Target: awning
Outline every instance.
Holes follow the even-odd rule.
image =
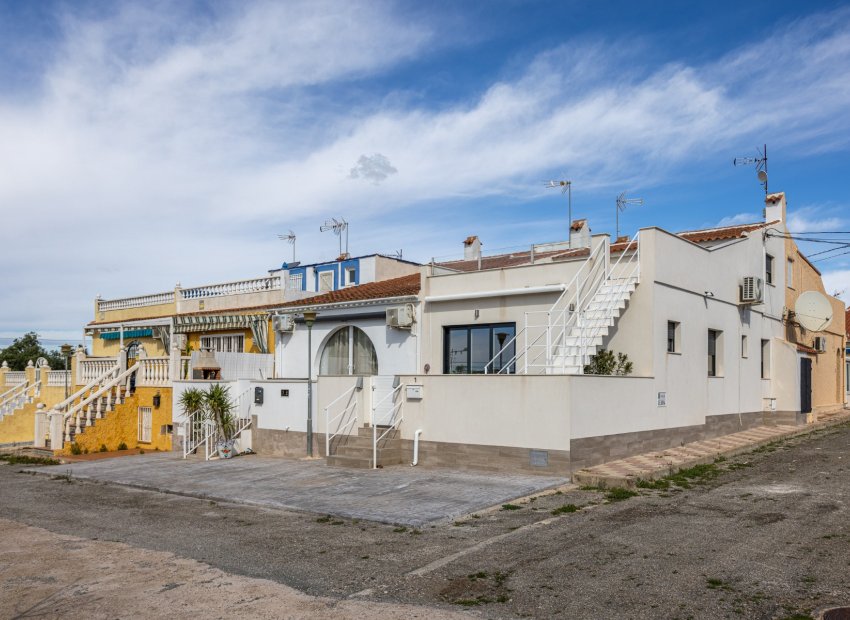
[[[175,317],[174,333],[203,332],[216,330],[251,329],[255,344],[261,353],[267,353],[268,315],[209,315],[179,316]]]
[[[125,338],[151,337],[153,334],[153,330],[149,328],[147,329],[134,329],[124,330],[123,336]],[[121,331],[117,331],[101,332],[99,336],[101,339],[108,340],[119,340],[121,337]]]

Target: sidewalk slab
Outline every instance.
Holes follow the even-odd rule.
[[[227,460],[183,459],[171,453],[149,453],[143,455],[76,463],[54,467],[27,470],[46,475],[69,475],[75,479],[96,481],[210,500],[419,527],[427,524],[453,519],[542,491],[568,484],[567,478],[532,475],[428,469],[417,467],[393,467],[375,470],[356,470],[326,466],[324,459],[298,460],[257,456],[248,456]]]
[[[805,434],[850,420],[850,411],[844,410],[823,415],[819,421],[802,427],[789,425],[761,426],[717,438],[689,443],[679,447],[645,453],[581,469],[573,474],[573,481],[583,485],[603,487],[634,487],[638,480],[654,480],[694,466],[713,462],[719,456],[729,457],[754,450],[762,446],[784,439]]]

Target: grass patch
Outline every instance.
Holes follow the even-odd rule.
[[[316,521],[318,523],[330,523],[333,519],[334,518],[330,515],[325,515],[327,516],[317,518]]]
[[[118,446],[117,449],[119,451],[126,451],[128,448],[126,443],[122,441]]]
[[[606,494],[605,497],[609,502],[614,502],[623,501],[635,496],[640,495],[635,491],[620,487],[611,488]]]
[[[643,489],[649,489],[664,490],[670,488],[670,481],[666,478],[660,478],[662,479],[652,480],[638,479],[636,482],[636,487]]]
[[[715,578],[707,578],[707,587],[710,589],[731,591],[733,590],[732,586],[728,583],[721,579]]]
[[[392,531],[396,533],[401,533],[406,532],[408,528],[405,526],[399,526],[395,528]]]
[[[80,445],[75,442],[71,444],[70,451],[72,455],[81,455],[82,453],[82,449]]]
[[[502,506],[502,510],[511,511],[515,510],[519,510],[523,507],[522,506],[508,503],[509,504],[503,504]]]
[[[35,457],[23,455],[0,455],[0,460],[6,461],[11,464],[24,465],[59,465],[60,461],[52,458],[42,457]]]
[[[454,601],[454,604],[466,607],[470,607],[482,605],[491,602],[490,599],[483,596],[480,596],[473,599],[458,599]]]
[[[552,510],[550,514],[557,515],[577,512],[580,508],[573,504],[566,504]]]
[[[722,472],[714,463],[711,464],[702,464],[678,471],[666,477],[670,482],[682,488],[691,488],[691,484],[703,484],[715,478]]]

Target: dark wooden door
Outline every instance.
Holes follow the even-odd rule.
[[[812,390],[811,385],[812,363],[811,359],[807,358],[801,358],[800,365],[801,413],[810,413],[812,410]]]

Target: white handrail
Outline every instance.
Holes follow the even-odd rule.
[[[337,427],[337,432],[330,434],[330,424],[352,410],[356,413],[357,405],[357,399],[342,409],[342,411],[331,419],[330,417],[330,408],[346,396],[353,393],[357,389],[359,384],[355,383],[352,387],[346,390],[324,407],[326,438],[326,457],[330,455],[330,445],[333,438],[341,434],[341,427]],[[357,421],[357,415],[355,414],[353,420],[342,427],[346,430]]]
[[[101,417],[100,401],[99,400],[103,395],[109,392],[107,407],[112,407],[111,391],[123,381],[128,380],[131,375],[138,371],[140,364],[138,360],[134,365],[110,380],[93,393],[76,405],[72,407],[64,413],[63,420],[66,430],[65,435],[66,441],[70,441],[70,421],[72,416],[76,416],[76,433],[81,432],[80,427],[80,414],[82,410],[96,400],[98,401],[96,414],[98,418]],[[91,424],[91,409],[89,406],[87,422]]]
[[[377,434],[377,426],[375,423],[375,412],[378,406],[389,398],[394,398],[397,393],[399,393],[404,384],[401,383],[383,398],[372,406],[372,431],[373,436],[372,449],[373,456],[372,461],[373,469],[377,469],[377,444],[392,431],[397,428],[403,420],[403,413],[398,419],[394,419],[401,410],[404,400],[400,399],[398,403],[392,408],[390,419],[392,422],[384,432],[379,437]]]
[[[70,405],[75,400],[97,385],[102,384],[110,374],[116,373],[120,370],[120,366],[117,363],[116,365],[104,372],[93,380],[64,400],[53,407],[54,411],[59,412]]]
[[[0,419],[9,414],[13,413],[15,409],[22,407],[28,402],[32,402],[32,399],[40,395],[41,381],[39,380],[30,384],[27,382],[19,385],[4,394],[5,398],[0,403]],[[34,392],[31,396],[27,396],[27,392]]]

